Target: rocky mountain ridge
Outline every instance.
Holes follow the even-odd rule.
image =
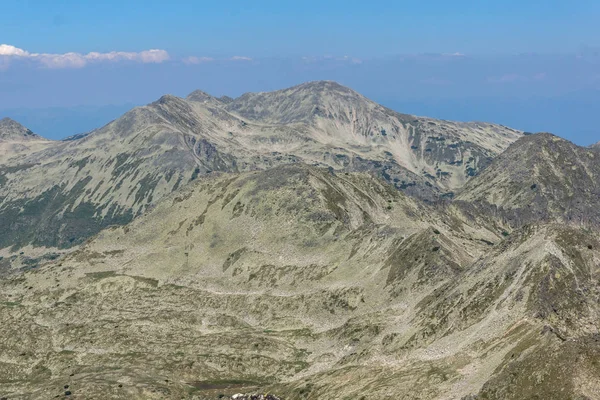
[[[6,154],[0,172],[0,219],[9,227],[19,226],[20,234],[14,237],[12,228],[0,236],[0,248],[10,247],[14,250],[31,245],[35,247],[67,248],[80,243],[106,226],[129,222],[162,197],[204,174],[214,172],[236,172],[265,169],[284,164],[300,162],[346,171],[369,172],[386,180],[407,193],[431,201],[448,196],[471,176],[475,175],[512,141],[520,136],[519,132],[495,125],[458,123],[406,116],[381,107],[348,88],[332,82],[313,82],[279,92],[244,95],[237,99],[220,100],[198,90],[185,99],[167,95],[147,106],[135,108],[113,122],[88,134],[58,142],[44,141],[37,147]],[[273,117],[277,111],[281,113],[279,120]]]
[[[600,206],[600,155],[594,150],[578,146],[564,139],[548,133],[540,133],[524,137],[513,144],[493,161],[481,174],[468,182],[456,197],[457,202],[465,202],[480,208],[482,213],[493,213],[508,225],[515,227],[542,221],[548,222],[559,221],[563,223],[573,223],[579,226],[594,227],[600,226],[600,216],[597,212]]]

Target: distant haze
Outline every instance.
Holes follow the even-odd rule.
[[[183,97],[197,88],[214,95],[239,96],[245,92],[270,91],[313,80],[334,80],[351,87],[380,103],[400,112],[451,120],[492,122],[527,131],[550,131],[584,146],[600,140],[595,116],[600,114],[600,58],[594,51],[583,51],[579,54],[563,55],[477,56],[450,54],[411,55],[365,59],[356,59],[349,56],[242,59],[197,60],[193,64],[174,59],[158,64],[127,63],[122,65],[90,65],[83,68],[48,69],[22,62],[19,69],[14,63],[0,73],[0,117],[8,116],[19,121],[41,135],[56,139],[98,128],[136,105],[147,104],[168,93]]]
[[[43,108],[23,108],[0,110],[0,115],[9,117],[18,121],[25,126],[44,137],[52,139],[62,139],[80,133],[85,133],[100,127],[122,115],[134,106],[133,104],[125,104],[123,105],[89,106],[61,107]]]

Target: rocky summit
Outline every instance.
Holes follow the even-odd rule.
[[[308,83],[275,92],[246,94],[234,99],[194,91],[186,99],[167,95],[96,130],[60,142],[33,137],[10,121],[0,124],[2,137],[12,137],[0,160],[0,314],[0,397],[11,399],[79,398],[84,399],[330,399],[600,399],[600,188],[600,154],[547,133],[527,134],[495,124],[441,121],[394,112],[333,81]]]

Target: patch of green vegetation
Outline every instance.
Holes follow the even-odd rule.
[[[86,276],[91,278],[92,279],[97,280],[101,280],[106,278],[113,277],[117,276],[117,275],[116,271],[100,271],[102,272],[98,272],[86,273]]]
[[[86,157],[81,159],[70,163],[69,166],[71,168],[77,167],[79,172],[87,165],[91,156],[89,155]]]
[[[156,176],[147,175],[138,181],[139,189],[136,191],[134,203],[135,205],[142,204],[147,204],[152,202],[153,198],[152,194],[157,185],[161,178],[160,176],[156,177]]]
[[[24,163],[26,164],[22,164],[13,166],[4,166],[0,167],[0,174],[11,174],[28,169],[29,169],[39,164],[31,163]]]
[[[213,380],[194,381],[188,384],[198,390],[206,390],[225,389],[245,387],[254,387],[263,385],[264,383],[260,381],[249,380],[239,379],[217,379]]]
[[[399,189],[406,189],[411,187],[416,186],[416,182],[415,181],[411,182],[408,182],[402,181],[400,185],[396,185],[396,187]]]
[[[112,165],[114,159],[113,173],[112,171],[112,173],[113,177],[117,177],[120,173],[120,169],[126,162],[131,156],[131,154],[127,153],[120,153],[115,157],[111,159],[107,165],[108,166]]]
[[[196,180],[198,177],[201,171],[199,167],[196,167],[192,173],[191,178],[190,176],[190,181]]]
[[[134,275],[125,275],[139,282],[141,282],[149,285],[153,287],[158,287],[159,281],[156,279],[145,277]]]
[[[334,214],[338,220],[348,224],[349,221],[349,217],[343,206],[346,205],[346,197],[336,188],[327,182],[324,181],[322,182],[327,186],[321,191],[325,199],[327,208]]]
[[[223,272],[227,271],[230,267],[238,261],[243,255],[243,254],[247,252],[247,248],[245,247],[237,250],[229,255],[225,261],[223,265]]]
[[[64,186],[55,186],[34,198],[7,201],[0,212],[0,224],[4,229],[0,230],[0,248],[12,246],[13,252],[28,245],[63,248],[67,248],[81,243],[109,225],[123,225],[134,219],[131,209],[121,208],[114,204],[109,209],[106,216],[102,217],[103,207],[87,202],[81,202],[74,208],[70,208],[85,192],[85,188],[92,178],[88,176],[75,184],[70,190],[66,190]]]

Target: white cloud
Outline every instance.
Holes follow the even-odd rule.
[[[40,62],[44,66],[50,68],[80,68],[86,65],[87,61],[84,56],[76,53],[67,53],[63,54],[34,54],[30,55],[30,58]]]
[[[115,51],[106,53],[92,52],[85,54],[71,52],[67,53],[31,53],[25,50],[10,45],[2,44],[0,47],[0,57],[4,58],[6,64],[12,59],[25,59],[40,63],[43,66],[49,68],[79,68],[83,67],[89,63],[98,62],[113,62],[128,61],[144,63],[161,63],[170,59],[169,55],[165,50],[155,49],[147,50],[139,52],[117,52]]]
[[[252,58],[244,56],[234,56],[229,59],[232,61],[252,61]]]
[[[206,63],[215,61],[214,60],[214,58],[208,57],[202,57],[191,56],[184,58],[182,61],[186,64],[190,64],[192,65]]]
[[[0,56],[27,56],[30,54],[29,53],[21,49],[17,48],[14,46],[4,44],[0,44]]]

